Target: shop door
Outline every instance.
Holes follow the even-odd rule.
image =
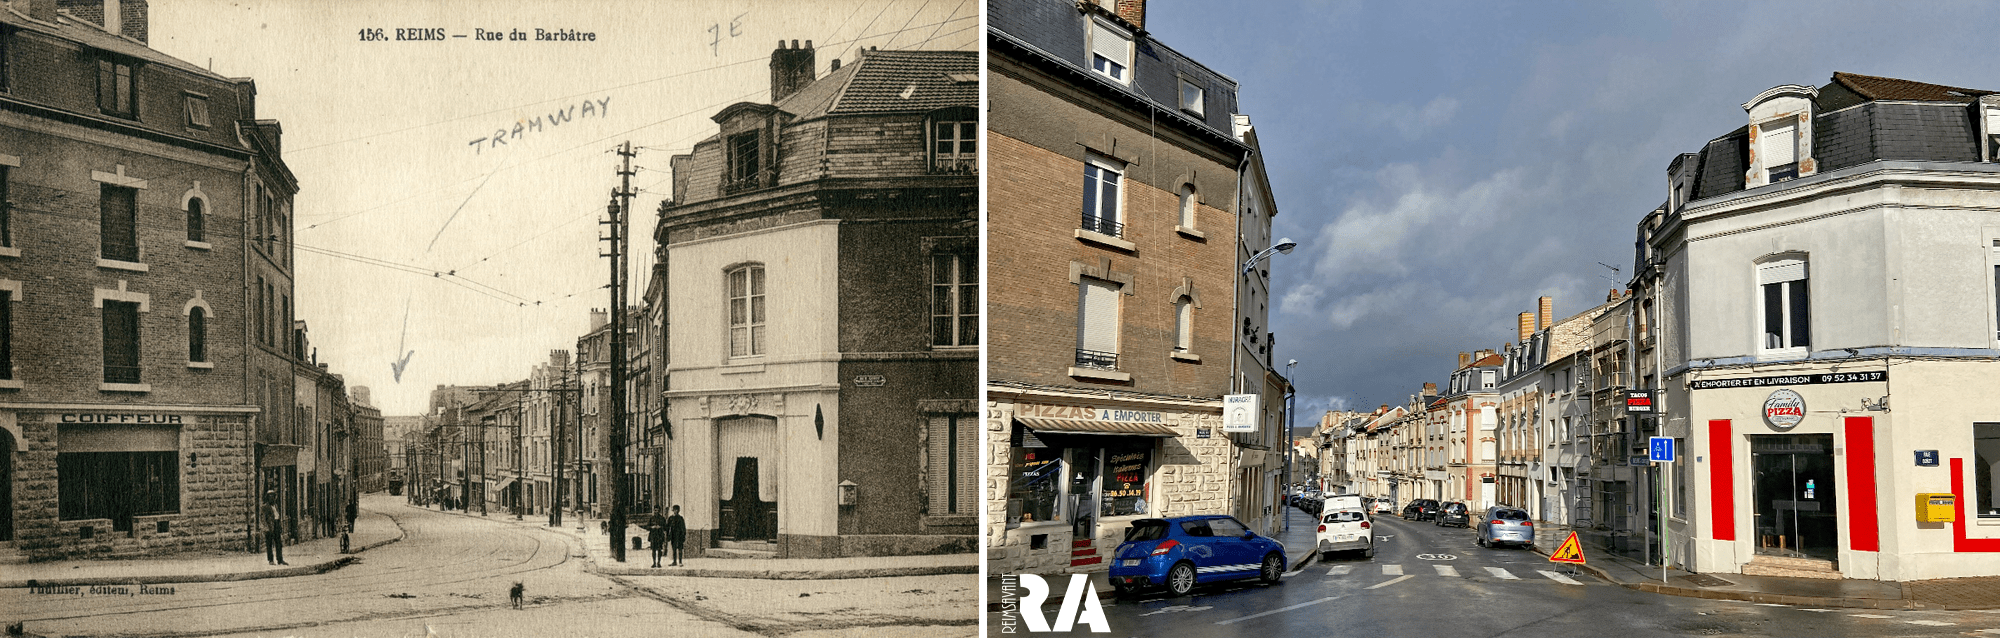
[[[1836,510],[1832,434],[1813,435],[1754,435],[1750,437],[1754,472],[1754,513],[1757,537],[1756,554],[1833,560],[1837,557],[1838,521]]]
[[[776,503],[760,499],[759,459],[755,457],[740,457],[735,459],[735,468],[732,497],[720,503],[721,540],[736,541],[776,541]]]

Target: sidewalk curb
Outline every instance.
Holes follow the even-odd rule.
[[[1867,609],[1923,609],[1928,610],[1953,609],[1945,606],[1932,606],[1908,599],[1883,599],[1839,598],[1690,588],[1649,582],[1628,583],[1612,578],[1606,570],[1587,564],[1575,565],[1602,580],[1631,590],[1682,597],[1715,600],[1732,600],[1749,602],[1803,606]],[[1547,556],[1548,552],[1538,545],[1533,545],[1536,553]]]
[[[966,574],[978,574],[978,564],[940,566],[869,568],[816,571],[806,570],[735,570],[629,567],[600,566],[595,569],[600,574],[623,576],[670,576],[674,577],[779,580],[832,580]]]
[[[359,560],[356,554],[397,542],[406,537],[407,533],[396,518],[383,512],[396,527],[398,533],[393,537],[357,548],[350,548],[349,552],[331,560],[294,566],[285,569],[215,574],[176,574],[109,578],[75,578],[0,580],[0,589],[36,587],[53,587],[119,585],[145,585],[244,581],[313,575],[341,568]]]

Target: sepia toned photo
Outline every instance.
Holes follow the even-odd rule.
[[[159,0],[10,0],[0,3],[0,460],[0,626],[19,636],[944,636],[977,633],[979,510],[981,7],[975,2],[232,2]]]

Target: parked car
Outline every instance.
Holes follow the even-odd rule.
[[[1504,543],[1512,543],[1524,546],[1531,545],[1534,539],[1533,523],[1528,513],[1524,510],[1508,506],[1494,506],[1488,510],[1478,523],[1476,543],[1484,547],[1495,547]]]
[[[1365,557],[1372,557],[1372,527],[1369,515],[1364,510],[1356,508],[1330,511],[1324,514],[1317,529],[1317,549],[1323,558],[1340,551],[1359,551]]]
[[[1117,549],[1109,573],[1115,591],[1122,596],[1143,588],[1164,586],[1172,596],[1187,595],[1196,584],[1247,578],[1260,578],[1267,584],[1277,584],[1287,564],[1283,545],[1272,539],[1258,535],[1232,517],[1225,515],[1207,515],[1133,521],[1127,529],[1125,541]]]
[[[1434,519],[1436,525],[1447,526],[1468,527],[1471,522],[1471,511],[1465,503],[1459,502],[1449,502],[1442,505]]]
[[[1347,494],[1345,495],[1332,495],[1324,497],[1324,510],[1335,510],[1362,509],[1364,500],[1362,496]]]
[[[1394,503],[1386,498],[1376,498],[1371,500],[1368,510],[1371,515],[1385,515],[1395,513]]]
[[[1421,521],[1435,519],[1440,503],[1435,499],[1414,499],[1402,509],[1401,515],[1404,519]]]

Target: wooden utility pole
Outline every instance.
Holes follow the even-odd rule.
[[[608,256],[611,262],[609,355],[611,404],[607,420],[610,436],[608,458],[612,480],[609,526],[612,555],[617,562],[624,562],[626,558],[624,539],[629,490],[626,472],[627,420],[625,384],[627,375],[626,330],[626,292],[628,288],[629,219],[630,201],[633,193],[629,180],[634,173],[630,160],[636,154],[627,140],[616,151],[622,157],[619,169],[620,184],[608,206],[611,248]]]

